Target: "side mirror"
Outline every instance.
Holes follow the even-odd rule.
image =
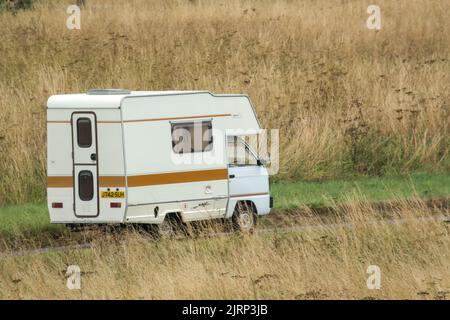
[[[270,159],[264,159],[260,158],[262,159],[257,159],[257,165],[260,166],[266,166],[270,164]]]

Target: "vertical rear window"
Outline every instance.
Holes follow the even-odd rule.
[[[78,182],[79,198],[83,201],[89,201],[93,199],[94,191],[93,175],[91,171],[85,170],[79,172],[78,178]]]
[[[92,143],[92,131],[91,120],[88,118],[79,118],[77,121],[77,138],[78,146],[84,148],[91,147]]]

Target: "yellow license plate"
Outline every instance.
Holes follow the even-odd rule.
[[[101,194],[101,198],[124,198],[125,196],[125,192],[123,191],[102,191]]]

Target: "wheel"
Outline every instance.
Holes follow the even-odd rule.
[[[245,202],[238,202],[236,206],[235,211],[232,217],[233,226],[235,230],[244,233],[250,233],[254,231],[256,224],[256,214],[255,210],[253,206]]]
[[[86,230],[87,226],[82,224],[65,224],[66,228],[72,233],[73,232],[78,232]]]
[[[182,230],[181,225],[181,221],[178,220],[177,217],[173,216],[166,216],[162,223],[157,225],[156,224],[156,229],[158,238],[163,239],[172,239],[179,235]]]
[[[65,224],[66,228],[70,231],[68,232],[75,232],[79,230],[79,226],[78,226],[74,224]]]

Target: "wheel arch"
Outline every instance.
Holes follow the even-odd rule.
[[[252,209],[256,215],[258,215],[258,211],[257,207],[255,203],[252,199],[247,199],[244,198],[240,199],[230,199],[230,202],[227,211],[226,218],[231,218],[235,212],[236,208],[237,207],[239,203],[244,203],[252,207]]]
[[[168,210],[164,212],[164,216],[162,221],[166,220],[167,219],[174,219],[178,222],[184,222],[183,215],[184,214],[180,211]]]

